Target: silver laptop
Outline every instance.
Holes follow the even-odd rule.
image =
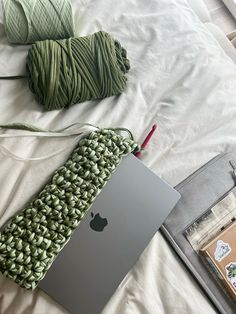
[[[131,154],[124,158],[83,219],[70,240],[60,253],[39,285],[45,292],[69,311],[74,314],[99,314],[125,276],[136,262],[140,255],[179,199],[181,195],[146,167],[136,158]]]

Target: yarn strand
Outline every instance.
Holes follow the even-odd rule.
[[[14,75],[12,76],[0,76],[0,79],[3,80],[7,80],[22,79],[27,79],[28,78],[27,75]]]
[[[77,122],[63,128],[52,130],[44,129],[34,125],[25,123],[16,123],[0,125],[0,129],[7,129],[16,130],[27,131],[27,133],[21,133],[19,132],[11,134],[7,133],[0,134],[0,138],[6,138],[29,137],[46,138],[71,137],[75,137],[71,143],[65,147],[57,150],[52,153],[42,156],[30,157],[26,157],[20,156],[10,151],[4,146],[0,145],[0,152],[4,155],[12,158],[19,161],[35,161],[44,160],[50,158],[66,151],[72,146],[78,142],[80,138],[93,131],[98,131],[101,129],[93,124],[87,123],[81,123]],[[112,128],[108,129],[111,130],[118,134],[121,132],[125,132],[131,140],[134,140],[133,136],[130,130],[126,128]]]

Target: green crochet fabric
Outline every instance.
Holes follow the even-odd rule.
[[[132,139],[125,138],[111,130],[107,129],[103,129],[89,134],[88,137],[81,139],[78,145],[71,155],[67,162],[54,173],[50,182],[44,188],[37,198],[33,200],[18,214],[6,225],[0,234],[0,269],[3,274],[12,279],[21,286],[28,289],[34,289],[46,273],[59,253],[70,238],[74,230],[77,226],[118,165],[123,157],[129,153],[139,149]]]

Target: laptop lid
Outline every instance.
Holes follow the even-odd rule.
[[[181,195],[151,171],[137,158],[131,154],[124,158],[109,181],[95,200],[69,241],[63,249],[39,285],[46,293],[72,313],[89,314],[99,314],[122,280],[138,259],[140,255],[179,199]]]

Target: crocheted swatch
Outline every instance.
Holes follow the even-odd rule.
[[[28,289],[34,289],[42,278],[43,278],[57,256],[64,246],[69,240],[73,232],[108,180],[124,156],[131,152],[140,149],[131,139],[125,138],[111,130],[105,129],[90,133],[88,137],[82,139],[65,164],[56,171],[54,173],[50,182],[46,185],[37,198],[33,199],[29,204],[6,225],[0,234],[0,270],[4,275],[13,280],[21,286]]]

